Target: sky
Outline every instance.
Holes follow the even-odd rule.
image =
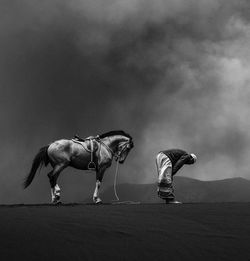
[[[198,160],[195,165],[185,166],[179,171],[178,175],[205,180],[211,180],[237,177],[250,178],[250,109],[250,90],[248,86],[250,81],[250,23],[249,19],[250,3],[246,0],[125,0],[46,0],[42,1],[36,0],[1,0],[0,5],[0,116],[1,123],[0,134],[1,143],[0,156],[0,203],[23,203],[48,202],[50,198],[49,182],[46,175],[50,169],[44,169],[37,175],[29,188],[24,191],[21,185],[30,168],[33,159],[40,148],[58,139],[71,137],[76,133],[83,137],[100,134],[112,130],[124,130],[134,138],[135,147],[119,170],[119,182],[142,183],[156,182],[155,156],[161,149],[180,148],[197,155]],[[59,179],[64,201],[80,201],[93,193],[95,182],[95,174],[68,168],[61,175]],[[104,175],[103,189],[113,183],[115,164]]]

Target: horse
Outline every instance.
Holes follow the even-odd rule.
[[[99,191],[105,170],[111,166],[113,158],[121,164],[125,161],[130,151],[134,146],[132,137],[128,134],[121,130],[117,130],[115,131],[110,131],[95,137],[91,136],[85,139],[80,139],[77,135],[71,139],[63,139],[57,140],[41,148],[34,158],[30,171],[23,184],[25,190],[30,185],[34,178],[38,168],[46,167],[49,163],[52,167],[52,170],[46,175],[48,176],[51,188],[51,202],[54,204],[59,204],[60,202],[61,191],[59,185],[57,184],[57,180],[61,172],[67,167],[71,167],[82,170],[91,170],[96,172],[96,183],[93,195],[93,201],[96,205],[103,202],[99,196]]]

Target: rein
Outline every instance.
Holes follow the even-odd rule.
[[[112,156],[116,156],[116,155],[111,148],[102,141],[101,140],[99,137],[97,140],[100,144],[104,145],[105,148],[110,152]]]

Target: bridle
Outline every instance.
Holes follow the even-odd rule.
[[[98,137],[100,136],[97,136],[96,139],[100,144],[104,145],[104,146],[111,154],[115,159],[116,161],[119,160],[119,159],[124,151],[127,149],[131,149],[132,147],[132,141],[130,139],[122,145],[122,148],[116,152],[115,152],[107,145]]]
[[[117,160],[120,158],[124,151],[128,149],[129,151],[132,147],[132,143],[131,140],[129,140],[123,144],[122,147],[115,156],[116,157],[116,161]]]

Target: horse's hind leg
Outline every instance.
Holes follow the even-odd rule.
[[[52,179],[53,171],[54,170],[50,171],[47,175],[49,179],[51,187],[51,191],[52,203],[55,197],[54,188],[53,190],[51,179]]]
[[[60,202],[60,188],[58,184],[57,185],[57,180],[61,171],[67,166],[65,165],[56,165],[52,171],[48,173],[49,181],[50,181],[51,189],[52,203],[54,203],[55,204]]]

